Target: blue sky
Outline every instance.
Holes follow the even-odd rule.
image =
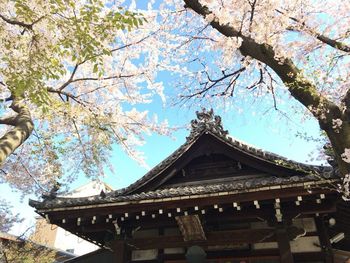
[[[305,132],[310,136],[319,136],[319,129],[316,121],[312,119],[307,119],[302,122],[302,114],[297,114],[290,112],[290,120],[272,111],[264,115],[259,114],[259,105],[251,104],[245,105],[241,113],[236,112],[230,107],[224,108],[219,102],[215,109],[215,113],[222,116],[224,128],[228,130],[230,135],[249,144],[268,151],[276,153],[300,162],[319,163],[314,161],[310,161],[310,154],[317,149],[317,144],[313,142],[309,142],[296,136],[296,133],[301,133]],[[154,103],[148,106],[150,112],[159,114],[159,120],[168,119],[170,126],[181,127],[170,136],[166,136],[154,135],[146,137],[146,144],[139,149],[145,153],[147,165],[151,168],[163,160],[177,148],[184,143],[189,131],[186,127],[190,124],[190,120],[195,118],[195,111],[200,109],[202,106],[192,102],[191,107],[181,106],[172,107],[163,105],[156,99]],[[145,174],[148,171],[124,153],[118,145],[115,145],[112,157],[112,162],[115,168],[115,173],[113,174],[106,169],[106,176],[103,180],[116,189],[124,187],[132,183]],[[14,206],[14,211],[20,214],[27,219],[23,225],[17,225],[11,233],[20,234],[30,225],[34,223],[34,212],[28,205],[28,197],[25,197],[22,202],[19,199],[20,194],[12,192],[6,185],[0,185],[0,189],[2,196],[10,201]],[[72,189],[89,182],[89,179],[82,176],[78,180],[71,185]],[[266,105],[266,102],[262,101],[260,102]]]
[[[288,94],[281,94],[285,102],[278,105],[286,117],[274,110],[265,111],[272,106],[269,98],[261,98],[255,101],[251,100],[245,101],[245,96],[252,96],[248,93],[239,96],[233,100],[225,101],[219,100],[215,102],[201,104],[196,101],[190,101],[185,105],[181,104],[170,106],[173,94],[167,93],[168,98],[167,105],[163,104],[160,98],[156,97],[152,104],[137,106],[138,109],[149,110],[150,114],[157,114],[160,121],[167,119],[170,126],[179,128],[170,136],[153,135],[145,137],[147,143],[139,149],[144,152],[147,164],[151,168],[159,163],[185,142],[186,137],[189,133],[189,122],[196,117],[195,111],[204,106],[208,108],[213,107],[215,114],[221,116],[224,128],[228,130],[230,135],[235,138],[261,149],[275,153],[300,162],[313,163],[321,163],[310,158],[317,153],[317,143],[300,138],[295,134],[304,133],[308,136],[319,137],[320,133],[317,122],[312,118],[306,118],[302,111],[302,107],[293,99],[288,99]],[[114,145],[111,161],[116,171],[112,173],[106,168],[106,177],[101,179],[116,189],[125,187],[132,183],[145,174],[147,170],[128,156],[118,145]],[[0,184],[1,197],[6,199],[14,206],[13,211],[25,219],[24,224],[17,224],[10,233],[20,235],[35,223],[35,212],[28,204],[28,195],[22,200],[19,193],[15,193],[6,185]],[[71,189],[81,186],[91,180],[82,175],[71,185]],[[166,90],[171,90],[171,85],[165,77],[164,81]],[[296,107],[301,111],[295,111]],[[32,196],[33,199],[38,199]]]
[[[273,152],[300,162],[317,163],[320,162],[310,160],[317,150],[317,144],[312,141],[307,141],[297,136],[298,133],[319,138],[320,133],[317,122],[313,119],[304,117],[301,106],[281,90],[279,96],[284,99],[278,103],[278,108],[284,112],[284,116],[272,109],[271,97],[256,98],[249,92],[240,95],[226,101],[220,100],[201,104],[197,101],[189,101],[188,103],[171,106],[173,97],[177,95],[172,85],[176,76],[170,76],[168,72],[162,72],[158,80],[163,81],[168,98],[167,105],[163,104],[160,97],[156,97],[152,104],[137,106],[138,110],[148,110],[152,114],[157,114],[160,121],[167,119],[171,127],[180,128],[170,136],[153,135],[146,137],[146,144],[139,149],[145,153],[147,165],[151,168],[163,160],[182,144],[189,133],[188,127],[191,120],[195,118],[195,111],[200,110],[203,106],[208,108],[213,107],[216,114],[221,116],[224,128],[228,130],[230,135],[235,138],[267,151]],[[114,175],[106,169],[106,178],[101,178],[115,189],[121,188],[129,185],[145,174],[147,170],[124,153],[118,145],[114,145],[111,161],[116,169]],[[20,235],[30,225],[35,222],[33,209],[28,206],[28,196],[20,201],[20,194],[12,192],[8,186],[0,184],[1,197],[11,201],[15,212],[26,218],[25,224],[17,225],[12,232]],[[91,179],[81,176],[78,180],[71,185],[71,190],[86,183]]]

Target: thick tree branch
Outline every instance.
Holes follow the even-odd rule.
[[[33,24],[28,24],[20,21],[12,20],[8,18],[7,18],[1,14],[0,13],[0,18],[7,23],[13,25],[17,25],[25,28],[31,30]]]
[[[16,25],[24,28],[30,30],[32,30],[34,25],[43,19],[46,16],[42,16],[38,18],[38,19],[33,22],[29,24],[21,21],[14,20],[7,18],[1,14],[0,13],[0,18],[7,23],[12,25]]]
[[[316,38],[322,42],[337,49],[345,52],[350,53],[350,46],[346,45],[345,43],[334,40],[316,32],[313,32],[313,36],[314,34]]]
[[[340,175],[345,176],[350,173],[350,164],[343,157],[346,149],[350,149],[350,123],[348,118],[345,118],[344,114],[337,105],[320,94],[315,85],[304,77],[301,71],[296,66],[290,58],[277,59],[273,47],[265,43],[260,44],[250,37],[244,35],[228,24],[220,24],[219,18],[214,17],[210,24],[215,29],[225,36],[230,37],[238,37],[242,39],[242,43],[239,50],[243,56],[249,56],[269,66],[279,77],[288,89],[292,96],[310,110],[319,123],[320,127],[326,132],[331,142],[335,155]],[[190,8],[195,12],[205,18],[213,13],[205,6],[200,4],[199,0],[184,0],[186,7]],[[338,119],[342,120],[342,124],[339,130],[335,130],[333,121]],[[343,101],[346,105],[348,96],[350,99],[350,92],[348,92]],[[333,43],[337,49],[339,45]],[[320,38],[325,41],[328,39]]]
[[[342,100],[343,106],[343,110],[345,118],[349,121],[350,121],[350,88],[349,88],[346,93]]]
[[[280,78],[288,88],[292,96],[304,105],[306,108],[311,109],[312,114],[317,118],[322,125],[331,125],[331,121],[334,117],[334,115],[340,115],[340,110],[337,105],[330,101],[319,93],[314,85],[304,77],[301,71],[296,67],[291,59],[287,58],[280,60],[276,59],[276,55],[273,47],[267,44],[260,44],[250,37],[244,35],[228,24],[222,25],[218,19],[214,17],[214,20],[210,23],[212,27],[219,31],[222,35],[229,37],[239,37],[243,40],[241,46],[239,49],[243,56],[249,56],[269,66]],[[200,4],[198,0],[184,0],[186,7],[190,8],[198,14],[205,17],[213,13],[206,7]],[[312,109],[325,109],[321,119],[319,112]]]
[[[287,29],[294,31],[303,32],[315,37],[320,41],[334,48],[345,52],[350,53],[350,46],[344,43],[330,38],[324,35],[309,27],[299,20],[297,18],[288,16],[289,18],[290,19],[298,24],[298,27],[291,27]],[[276,13],[277,12],[283,15],[287,15],[283,11],[276,9]]]
[[[13,121],[12,126],[13,124],[14,128],[6,133],[0,140],[0,165],[3,165],[4,161],[29,137],[33,130],[34,126],[28,107],[22,101],[15,99],[10,107],[16,112],[17,112],[17,116],[12,119],[11,117],[6,121]]]
[[[9,116],[11,117],[0,118],[0,124],[15,126],[16,126],[17,122],[17,116]]]

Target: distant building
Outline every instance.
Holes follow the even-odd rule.
[[[78,255],[82,255],[90,252],[95,250],[99,248],[98,246],[79,237],[75,235],[56,225],[48,223],[46,219],[41,217],[37,217],[35,231],[31,237],[34,242],[38,243],[72,253]],[[113,190],[110,186],[100,181],[94,180],[68,193],[63,197],[70,198],[76,198],[97,195],[101,193],[101,191],[107,193]]]

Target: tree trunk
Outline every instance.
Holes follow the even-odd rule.
[[[243,40],[239,50],[243,56],[249,56],[269,66],[279,77],[286,86],[292,96],[308,109],[319,122],[321,129],[325,131],[331,143],[340,174],[345,178],[350,172],[350,163],[346,162],[342,156],[346,149],[350,149],[350,90],[348,91],[343,100],[345,107],[337,105],[320,94],[315,85],[304,77],[301,70],[299,70],[290,58],[285,58],[281,60],[276,59],[275,52],[272,46],[265,43],[260,44],[250,37],[242,35],[242,33],[228,24],[221,24],[217,17],[213,19],[210,23],[212,27],[226,37],[239,37]],[[199,0],[184,0],[186,7],[190,8],[199,15],[204,18],[213,13],[205,5],[201,4]],[[341,120],[342,124],[339,129],[335,129],[333,121],[338,119]]]
[[[14,128],[6,133],[0,140],[0,166],[2,166],[7,158],[29,137],[33,130],[34,126],[28,107],[23,103],[25,102],[15,99],[14,99],[11,107],[17,114],[16,116],[3,119],[0,119],[0,124],[5,124],[14,126]]]
[[[335,130],[332,126],[334,125],[325,126],[320,123],[321,129],[322,129],[326,132],[329,139],[330,140],[335,157],[335,160],[337,164],[340,174],[344,176],[350,174],[350,163],[345,161],[346,158],[342,156],[347,148],[348,149],[350,150],[350,123],[342,117],[342,124],[340,128]]]

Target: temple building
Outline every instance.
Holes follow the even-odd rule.
[[[30,237],[30,240],[40,244],[78,255],[82,255],[93,251],[99,248],[98,246],[81,238],[58,226],[50,223],[44,218],[39,215],[36,219],[35,230]],[[93,180],[75,189],[70,192],[65,194],[64,197],[71,197],[75,198],[80,197],[87,197],[92,195],[96,195],[103,191],[106,193],[113,191],[111,187],[105,183],[98,180]]]
[[[155,262],[178,263],[183,262],[240,263],[345,262],[349,259],[350,241],[350,209],[337,190],[341,181],[335,168],[324,166],[305,165],[247,145],[230,137],[223,128],[220,117],[214,115],[212,111],[197,112],[197,118],[191,122],[191,131],[184,144],[140,179],[126,188],[106,193],[102,191],[99,195],[77,198],[65,198],[52,196],[41,201],[30,201],[30,205],[35,208],[37,213],[49,222],[57,225],[72,233],[101,247],[101,249],[68,262],[109,262],[113,263],[130,262]]]

